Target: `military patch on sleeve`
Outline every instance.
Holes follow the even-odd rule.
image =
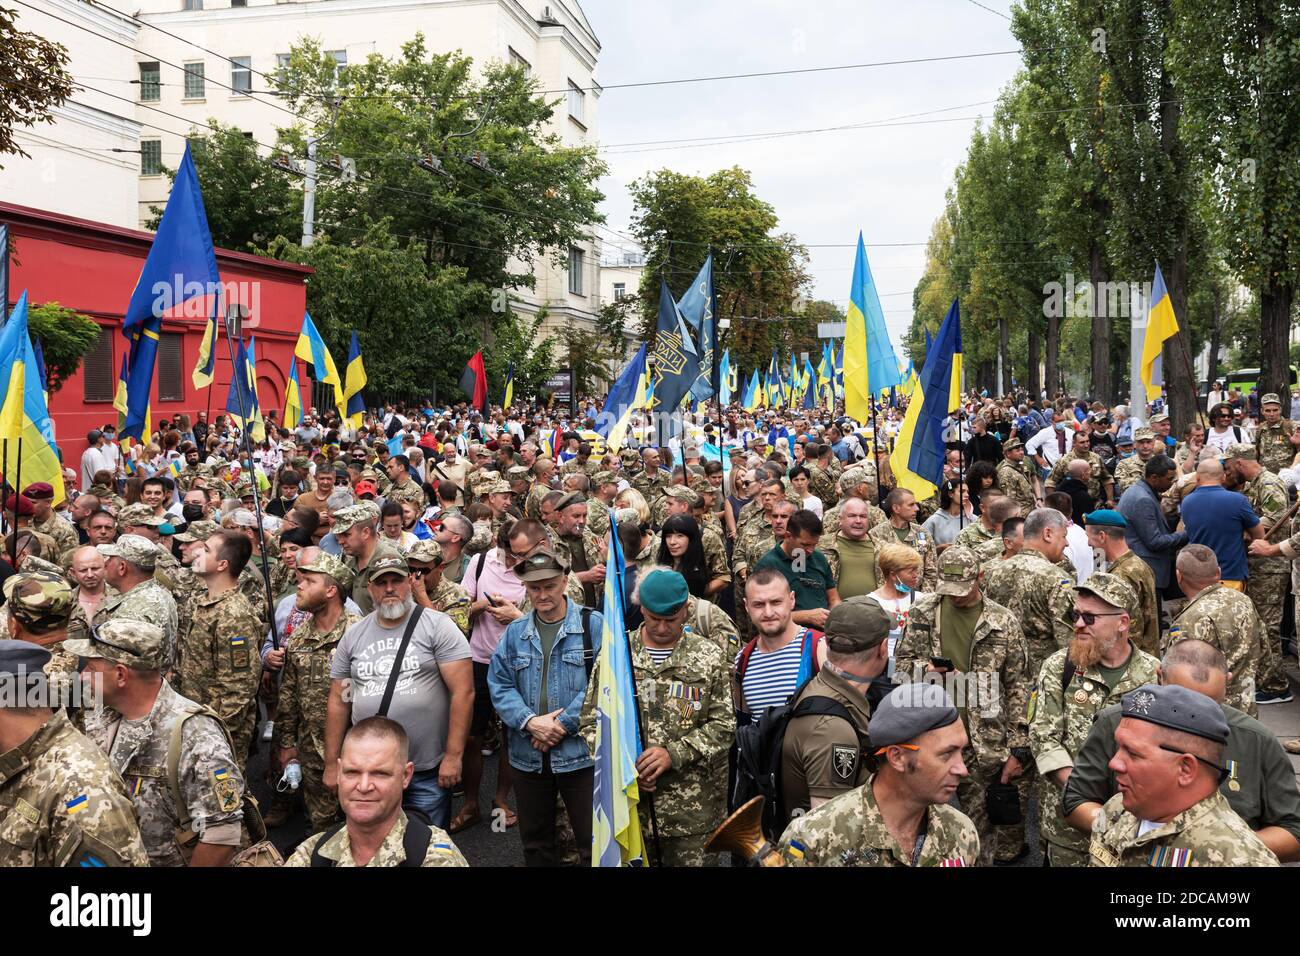
[[[1038,690],[1033,690],[1030,695],[1027,712],[1027,721],[1032,723],[1036,712],[1036,706],[1038,694]]]
[[[834,745],[832,751],[832,767],[837,779],[850,782],[856,778],[859,758],[858,748],[844,745]]]
[[[239,788],[236,782],[230,775],[228,768],[222,767],[212,773],[213,791],[218,803],[219,809],[223,812],[232,812],[240,807],[241,801],[241,796]]]

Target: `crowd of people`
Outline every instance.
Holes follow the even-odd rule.
[[[675,436],[655,442],[648,418],[637,414],[621,448],[605,447],[594,401],[577,410],[386,406],[356,426],[315,410],[291,430],[268,417],[264,441],[248,442],[230,417],[165,420],[149,443],[121,443],[110,426],[94,432],[57,508],[49,484],[7,489],[0,676],[44,704],[0,707],[0,865],[466,866],[455,835],[485,824],[516,832],[527,866],[591,865],[597,685],[612,541],[627,561],[622,611],[639,705],[638,803],[649,865],[710,866],[743,862],[744,849],[709,839],[729,815],[761,795],[765,852],[793,866],[1013,865],[1031,855],[1026,825],[1036,807],[1038,851],[1047,866],[1270,865],[1300,859],[1300,793],[1284,747],[1257,719],[1259,706],[1289,702],[1299,533],[1292,536],[1300,432],[1276,396],[1212,403],[1208,420],[1173,436],[1168,415],[1079,401],[970,393],[946,424],[943,478],[932,493],[894,475],[888,457],[905,408],[882,409],[875,428],[822,408],[680,416]],[[263,753],[269,801],[251,800],[250,755]],[[300,813],[313,834],[292,848],[275,838]],[[495,791],[481,794],[487,759],[497,763]]]

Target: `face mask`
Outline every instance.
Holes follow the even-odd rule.
[[[201,520],[203,516],[203,506],[198,504],[191,503],[187,503],[182,505],[182,514],[186,522],[189,523]]]
[[[1065,431],[1065,423],[1056,423],[1054,427],[1057,431],[1061,431],[1061,432]]]
[[[908,594],[912,592],[912,589],[900,580],[895,585],[895,589],[902,594]]]

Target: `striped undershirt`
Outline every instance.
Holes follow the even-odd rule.
[[[776,651],[766,652],[756,645],[749,659],[742,683],[742,692],[747,710],[756,718],[767,708],[784,705],[797,688],[805,630],[800,628],[794,639]]]
[[[644,649],[652,661],[656,666],[665,662],[675,649],[675,644],[673,647],[663,648],[652,648],[646,645]]]

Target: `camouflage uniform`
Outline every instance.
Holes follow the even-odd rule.
[[[1274,424],[1260,423],[1256,429],[1255,445],[1259,462],[1270,473],[1276,475],[1284,468],[1289,468],[1295,456],[1295,451],[1290,441],[1290,437],[1296,427],[1296,423],[1285,418]]]
[[[1217,583],[1204,589],[1189,601],[1171,624],[1161,650],[1162,654],[1173,644],[1185,639],[1199,639],[1211,644],[1224,653],[1231,676],[1223,702],[1253,716],[1259,716],[1255,696],[1259,652],[1264,640],[1264,627],[1250,599],[1240,592]]]
[[[981,855],[980,840],[975,826],[964,814],[948,805],[932,805],[928,808],[923,841],[919,855],[914,860],[912,848],[901,848],[889,831],[874,797],[873,788],[875,777],[874,773],[862,786],[836,797],[809,813],[792,820],[782,836],[778,849],[788,865],[804,867],[891,867],[959,865],[974,866]]]
[[[161,669],[165,671],[176,663],[178,650],[178,610],[176,601],[166,589],[155,580],[150,579],[112,597],[106,597],[97,610],[91,622],[95,627],[114,619],[125,619],[143,621],[161,627],[164,633],[164,649]]]
[[[1045,491],[1054,491],[1068,475],[1069,462],[1076,460],[1086,461],[1090,467],[1090,475],[1087,481],[1088,494],[1097,502],[1104,501],[1102,485],[1112,481],[1111,475],[1106,470],[1099,456],[1091,451],[1081,455],[1073,446],[1069,452],[1057,460],[1044,484]]]
[[[837,484],[831,473],[815,464],[809,464],[809,489],[811,494],[821,500],[824,510],[835,506],[839,500]]]
[[[530,489],[525,499],[524,510],[525,517],[541,521],[541,513],[540,508],[542,500],[554,489],[545,484],[535,483]]]
[[[915,522],[911,523],[905,536],[900,540],[893,525],[887,520],[881,523],[873,525],[868,533],[877,544],[877,549],[884,544],[891,543],[896,544],[901,543],[918,552],[922,558],[922,572],[919,590],[925,592],[933,591],[937,583],[937,559],[934,541],[930,535],[926,534],[924,546],[919,543],[919,536],[923,534],[921,526]]]
[[[115,513],[126,507],[125,499],[112,490],[108,486],[96,484],[87,489],[85,493],[95,496],[104,506],[112,508]]]
[[[823,539],[838,532],[840,528],[840,515],[844,502],[848,500],[848,496],[833,508],[824,511],[822,519],[823,527]],[[867,502],[868,516],[868,529],[873,528],[879,524],[887,522],[884,512],[874,504]]]
[[[1155,829],[1139,836],[1140,821],[1123,808],[1123,794],[1117,793],[1105,803],[1093,826],[1090,848],[1090,865],[1097,867],[1132,867],[1155,866],[1224,867],[1279,866],[1277,858],[1233,810],[1217,789],[1213,794]],[[1187,850],[1187,855],[1175,854],[1169,850]]]
[[[80,584],[72,588],[68,629],[68,638],[79,638],[84,637],[89,628],[89,622],[85,616],[85,612],[79,600],[79,594]],[[105,582],[103,586],[104,594],[101,604],[118,595],[118,590]],[[179,603],[177,605],[179,611]]]
[[[736,517],[737,541],[742,531],[754,521],[763,517],[764,511],[759,500],[756,496],[740,508],[740,512]]]
[[[1283,692],[1289,689],[1288,679],[1282,667],[1281,650],[1281,630],[1284,604],[1290,579],[1292,561],[1285,557],[1248,557],[1248,575],[1245,585],[1245,593],[1251,600],[1264,627],[1264,639],[1261,645],[1256,678],[1256,689],[1265,692]],[[1265,530],[1279,523],[1289,508],[1289,499],[1286,487],[1278,475],[1262,469],[1258,476],[1240,489],[1256,512]],[[1281,522],[1271,540],[1287,534],[1290,530],[1287,522]]]
[[[256,701],[262,667],[259,654],[264,628],[244,595],[235,587],[214,598],[205,594],[196,600],[189,631],[182,637],[177,689],[181,695],[206,706],[219,715],[229,732],[236,761],[241,767],[247,756],[258,716]]]
[[[657,474],[653,474],[643,471],[635,476],[630,481],[631,486],[641,494],[649,504],[661,496],[670,479],[669,473],[660,468]]]
[[[980,865],[992,864],[1000,837],[989,820],[986,805],[988,785],[999,782],[1002,769],[1014,748],[1028,747],[1027,712],[1031,689],[1026,642],[1015,614],[986,596],[971,643],[968,677],[960,686],[965,692],[954,694],[969,740],[962,757],[970,773],[959,783],[958,796],[966,815],[974,824],[980,838]],[[895,650],[895,681],[923,682],[930,658],[942,656],[942,596],[930,594],[912,604],[904,633]],[[1018,850],[1024,841],[1022,834],[1011,849]]]
[[[1160,620],[1156,586],[1153,573],[1149,565],[1133,551],[1127,551],[1107,568],[1108,573],[1118,576],[1131,586],[1138,598],[1138,613],[1133,617],[1129,632],[1131,639],[1142,650],[1151,655],[1159,654],[1160,643]]]
[[[665,866],[704,866],[706,861],[702,844],[726,815],[727,795],[726,757],[736,730],[730,687],[730,662],[716,643],[696,634],[684,631],[665,662],[655,665],[643,645],[639,628],[631,637],[633,675],[638,684],[645,733],[643,748],[664,747],[671,757],[671,767],[658,778],[653,796]],[[581,729],[589,747],[594,749],[596,728],[596,678],[594,674],[581,714]],[[649,821],[642,810],[642,831],[650,833]]]
[[[67,867],[148,866],[148,859],[125,786],[100,749],[72,726],[63,711],[55,711],[49,720],[23,743],[0,756],[0,867]]]
[[[1026,515],[1036,507],[1033,481],[1027,476],[1023,467],[1005,459],[996,466],[996,483],[1002,491],[1019,505],[1022,515]]]
[[[1088,837],[1066,822],[1061,813],[1061,789],[1048,779],[1048,775],[1059,769],[1072,768],[1098,713],[1107,707],[1119,703],[1128,692],[1157,681],[1158,659],[1133,646],[1127,669],[1114,688],[1109,688],[1098,666],[1074,672],[1070,687],[1062,687],[1068,648],[1056,652],[1043,664],[1030,717],[1030,742],[1040,776],[1038,788],[1040,839],[1048,844],[1051,866],[1086,866],[1088,862]]]
[[[609,531],[610,527],[609,507],[602,501],[596,498],[590,498],[588,502],[586,528],[599,538],[603,538]]]
[[[686,628],[691,632],[707,639],[718,645],[728,661],[733,660],[741,647],[741,643],[736,625],[730,616],[712,601],[690,596],[687,603]]]
[[[331,684],[330,665],[335,648],[348,628],[361,619],[345,610],[330,631],[323,634],[317,631],[314,617],[310,617],[295,628],[287,642],[275,728],[278,749],[296,748],[303,775],[303,791],[312,829],[323,830],[338,820],[340,811],[337,796],[323,785],[326,711]]]
[[[468,609],[471,602],[468,594],[464,588],[444,577],[440,577],[438,586],[427,595],[435,609],[447,614],[468,639],[471,631]]]
[[[321,856],[337,867],[355,867],[346,828],[345,826],[327,840],[324,832],[310,836],[298,846],[284,865],[291,867],[310,867],[313,853],[317,846],[321,847]],[[365,866],[370,867],[400,867],[406,862],[403,841],[408,819],[404,811],[399,811],[399,817],[376,853]],[[468,867],[468,863],[445,831],[431,826],[432,836],[421,867]]]
[[[53,562],[57,562],[63,559],[80,545],[79,537],[70,521],[62,519],[57,512],[51,512],[50,516],[43,522],[39,523],[33,522],[32,530],[44,535],[53,541],[54,547],[50,553],[43,553],[45,558]]]
[[[411,502],[422,510],[426,505],[426,498],[422,486],[409,477],[400,484],[392,484],[385,493],[385,500],[391,502]]]
[[[977,520],[967,525],[957,534],[952,545],[965,547],[974,550],[980,545],[995,538],[1001,538],[998,533],[986,529],[981,521]]]
[[[370,568],[382,556],[401,556],[397,550],[380,541],[376,546],[365,568],[360,570],[357,566],[357,559],[350,555],[345,557],[345,564],[355,574],[350,596],[364,614],[370,614],[374,609],[374,604],[368,589],[370,578]]]
[[[237,579],[237,587],[246,597],[262,624],[263,633],[269,629],[270,623],[271,606],[267,598],[266,582],[263,576],[263,566],[274,566],[269,558],[253,554]]]
[[[704,552],[704,562],[710,580],[722,579],[730,583],[732,578],[722,533],[707,523],[702,530],[702,541]]]
[[[1059,649],[1067,646],[1074,630],[1068,618],[1074,607],[1074,581],[1038,552],[1027,548],[1005,560],[993,564],[984,581],[985,596],[1002,606],[1014,609],[1025,637],[1029,658],[1029,673],[1032,680],[1037,676],[1045,660]]]
[[[1147,462],[1135,454],[1127,458],[1123,459],[1117,464],[1114,475],[1115,483],[1115,493],[1117,498],[1140,480],[1144,479]]]
[[[87,714],[87,734],[107,754],[114,769],[127,783],[151,866],[185,866],[187,861],[177,841],[181,818],[168,776],[169,748],[175,726],[183,721],[176,783],[190,818],[189,828],[200,842],[210,829],[233,826],[237,836],[243,817],[242,804],[244,784],[239,761],[234,760],[229,739],[219,719],[196,703],[178,695],[164,679],[148,716],[139,720],[123,720],[120,714],[108,707]]]

